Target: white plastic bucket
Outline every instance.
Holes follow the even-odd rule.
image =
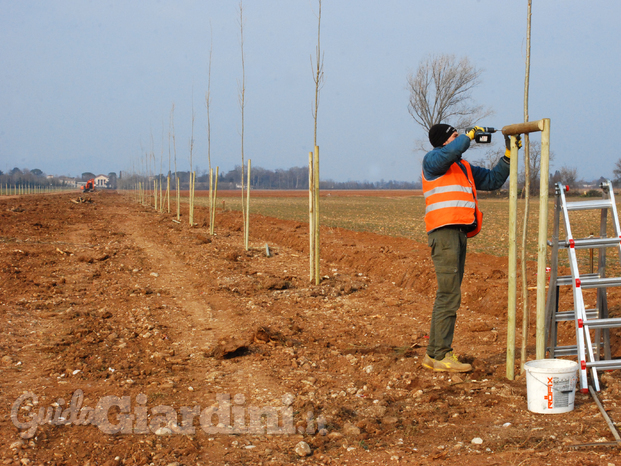
[[[569,412],[574,409],[575,392],[577,379],[578,363],[570,360],[554,359],[543,359],[525,362],[528,410],[532,412],[546,414],[552,414]]]

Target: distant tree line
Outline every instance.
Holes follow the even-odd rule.
[[[64,186],[96,178],[96,174],[89,172],[82,173],[80,177],[60,176],[48,176],[41,170],[37,168],[31,170],[27,168],[21,168],[16,167],[6,172],[0,171],[0,183],[3,185],[15,186],[19,185],[42,186]],[[109,179],[108,184],[108,188],[116,189],[117,185],[117,177],[116,173],[112,172],[107,175]]]
[[[294,167],[287,169],[270,170],[259,167],[252,167],[250,175],[251,189],[298,190],[309,190],[308,167]],[[320,183],[320,189],[421,189],[421,182],[391,181],[382,180],[377,182],[361,181],[353,181],[339,182],[331,180],[325,180]],[[161,180],[165,190],[167,176],[170,175],[172,190],[176,186],[175,173],[170,171],[168,175],[164,173],[160,175],[144,176],[134,175],[128,176],[124,175],[119,181],[119,187],[125,189],[132,189],[138,181],[148,183],[148,189],[152,189],[153,180]],[[220,173],[218,180],[218,189],[231,190],[241,188],[241,165],[229,171]],[[209,177],[206,171],[197,170],[196,190],[209,190]],[[189,189],[190,171],[178,171],[176,175],[179,179],[181,190]]]
[[[32,169],[24,168],[20,169],[16,167],[5,173],[0,170],[0,183],[3,185],[8,185],[12,186],[19,185],[44,186],[58,186],[62,184],[57,178],[48,178],[42,170],[38,169]]]
[[[250,178],[251,188],[254,189],[308,190],[309,184],[308,167],[294,167],[287,169],[281,169],[271,170],[257,167],[251,169]],[[420,189],[421,185],[420,181],[416,182],[398,181],[393,180],[389,181],[382,180],[377,182],[361,181],[353,181],[339,182],[328,179],[320,182],[320,189]],[[221,174],[218,181],[219,185],[219,189],[234,189],[241,184],[241,167],[237,166],[232,170]],[[199,183],[203,181],[203,177],[196,177]]]

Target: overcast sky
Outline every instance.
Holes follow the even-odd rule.
[[[178,170],[188,170],[192,112],[194,103],[195,167],[208,168],[205,95],[208,83],[209,50],[212,46],[211,97],[211,164],[226,172],[240,163],[241,115],[238,96],[242,73],[238,0],[48,0],[0,0],[0,170],[37,167],[49,174],[79,175],[84,172],[104,173],[138,169],[145,152],[155,152],[158,172],[162,153],[165,173],[168,169],[170,112],[173,102]],[[492,108],[496,113],[480,124],[497,127],[523,121],[527,0],[381,0],[323,0],[321,26],[325,81],[320,97],[318,139],[321,152],[321,178],[339,180],[419,180],[422,154],[414,151],[415,141],[426,136],[408,113],[407,75],[429,54],[467,56],[482,72],[482,83],[473,94],[477,103]],[[620,72],[621,2],[615,1],[533,0],[530,119],[551,118],[551,148],[556,156],[552,168],[576,167],[580,178],[610,177],[619,153]],[[246,80],[245,155],[254,165],[270,169],[306,166],[313,141],[314,86],[310,61],[317,43],[317,0],[243,0]],[[482,152],[468,153],[465,158],[476,161]]]

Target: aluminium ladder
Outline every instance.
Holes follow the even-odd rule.
[[[612,359],[610,347],[610,333],[608,329],[621,327],[621,318],[609,318],[606,293],[607,287],[621,286],[621,277],[611,278],[606,277],[606,248],[614,247],[618,253],[621,266],[621,232],[612,185],[609,180],[600,185],[603,199],[573,202],[566,202],[565,191],[569,190],[558,182],[555,187],[556,198],[553,239],[547,243],[552,247],[550,279],[546,308],[546,333],[548,337],[548,351],[551,358],[559,356],[577,356],[579,365],[581,392],[588,393],[587,372],[591,370],[592,383],[596,391],[600,391],[597,370],[609,370],[621,368],[621,359]],[[581,239],[573,239],[568,212],[578,210],[601,210],[600,236]],[[579,273],[576,249],[598,249],[598,269],[594,273],[591,266],[590,273]],[[562,321],[575,321],[576,345],[557,346],[558,324]],[[559,311],[559,290],[561,286],[572,286],[574,309],[567,311]],[[558,252],[561,248],[567,250],[571,275],[558,277]],[[583,289],[597,289],[596,308],[586,310],[583,294]],[[607,237],[607,210],[611,210],[613,237]],[[566,236],[566,240],[559,240],[559,225],[562,212]]]

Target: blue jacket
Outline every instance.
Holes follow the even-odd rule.
[[[445,146],[435,148],[426,154],[422,162],[423,172],[426,179],[431,181],[445,174],[452,164],[456,163],[465,171],[465,167],[460,163],[463,154],[470,146],[470,138],[465,135],[460,135],[453,141]],[[510,169],[509,160],[503,156],[492,170],[475,166],[471,164],[472,175],[475,182],[476,190],[492,191],[500,188],[509,176]]]

